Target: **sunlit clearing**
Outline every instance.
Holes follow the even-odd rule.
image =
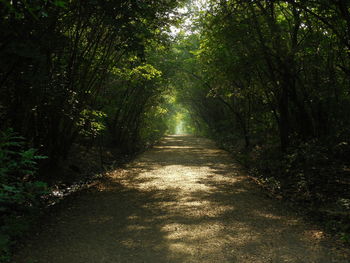
[[[184,135],[193,134],[195,133],[195,129],[193,126],[192,120],[190,117],[189,112],[185,109],[181,107],[177,106],[177,109],[169,120],[168,126],[169,130],[169,134],[180,135]]]
[[[177,135],[184,134],[184,125],[183,121],[181,121],[176,124],[175,133]]]

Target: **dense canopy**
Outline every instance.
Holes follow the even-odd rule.
[[[278,0],[274,1],[212,0],[203,1],[167,0],[40,0],[36,1],[14,0],[2,0],[0,5],[0,211],[4,213],[1,224],[26,213],[39,204],[52,185],[62,181],[63,175],[53,177],[53,171],[68,165],[74,170],[83,170],[78,164],[71,165],[75,152],[96,151],[102,152],[111,149],[120,156],[140,151],[152,145],[165,134],[186,133],[212,138],[247,166],[251,173],[272,190],[304,204],[335,203],[344,210],[350,208],[349,178],[350,132],[350,2],[346,0]],[[0,236],[0,241],[7,253],[13,229],[7,227]],[[344,239],[349,240],[349,224],[341,223],[340,231]]]

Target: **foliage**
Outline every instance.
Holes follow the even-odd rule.
[[[18,238],[28,226],[28,220],[23,219],[23,216],[27,215],[40,205],[40,199],[43,194],[47,193],[47,187],[45,183],[35,180],[35,176],[37,171],[37,161],[46,158],[37,154],[35,148],[26,149],[24,142],[24,138],[17,135],[13,130],[9,129],[0,134],[0,205],[1,218],[0,245],[1,254],[4,255],[0,260],[5,260],[9,252],[9,247],[12,243],[14,238]]]
[[[350,125],[348,116],[350,95],[348,89],[350,81],[349,68],[350,63],[349,48],[349,3],[345,1],[244,1],[231,0],[225,1],[209,0],[205,9],[197,12],[194,31],[190,34],[179,34],[173,44],[172,51],[167,58],[173,66],[172,84],[177,91],[177,100],[191,112],[191,121],[199,123],[198,128],[202,133],[215,139],[220,145],[234,153],[244,163],[250,167],[253,174],[273,191],[297,202],[321,208],[322,204],[333,206],[346,215],[350,212],[343,206],[339,206],[339,200],[348,200],[349,168],[348,149]]]
[[[166,133],[183,132],[212,137],[231,152],[241,152],[240,157],[243,162],[250,165],[254,173],[277,191],[289,192],[291,198],[311,203],[333,197],[333,201],[348,200],[346,190],[349,162],[349,140],[350,122],[348,117],[350,97],[348,88],[350,83],[350,24],[349,3],[345,1],[280,1],[208,0],[203,10],[185,0],[105,1],[100,0],[78,1],[55,0],[19,1],[2,0],[0,5],[0,130],[3,134],[0,151],[0,174],[2,211],[6,213],[22,213],[22,207],[33,208],[45,186],[35,180],[37,155],[35,148],[48,157],[43,167],[53,167],[69,157],[71,146],[75,143],[114,147],[124,153],[136,152],[152,144]],[[191,25],[185,20],[186,25],[176,36],[169,31],[172,25],[178,25],[182,16],[177,8],[184,6],[193,21]],[[26,143],[15,135],[20,134],[26,138]]]
[[[80,129],[80,135],[86,137],[91,138],[95,138],[106,128],[103,121],[106,116],[105,112],[100,111],[84,109],[80,114],[80,118],[77,124],[77,125]]]
[[[96,138],[103,135],[105,125],[115,141],[124,142],[124,137],[108,127],[109,120],[112,116],[96,116],[103,112],[107,114],[116,103],[107,97],[112,85],[119,95],[123,94],[126,85],[138,86],[138,97],[145,102],[136,102],[133,106],[143,105],[152,97],[147,93],[161,87],[152,80],[159,78],[160,72],[145,60],[150,46],[163,46],[166,41],[167,31],[172,21],[176,22],[177,15],[169,17],[169,13],[182,2],[173,0],[150,1],[90,1],[1,1],[0,16],[4,18],[0,23],[0,34],[3,36],[0,41],[0,116],[1,130],[11,127],[30,141],[33,147],[39,149],[49,157],[50,167],[68,158],[69,152],[73,142],[90,140],[89,144],[97,142]],[[147,108],[137,109],[133,112],[126,110],[127,119],[137,121]],[[129,107],[128,101],[120,99],[116,109]],[[133,137],[138,131],[132,131],[137,127],[128,127],[129,137]],[[127,140],[120,148],[132,148]]]

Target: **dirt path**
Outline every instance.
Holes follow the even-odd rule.
[[[125,170],[111,173],[104,183],[94,189],[80,195],[71,204],[60,211],[16,256],[16,262],[71,263],[84,263],[147,262],[151,263],[170,262],[198,262],[276,263],[288,262],[299,263],[321,263],[350,262],[348,250],[335,248],[324,236],[322,232],[304,222],[280,203],[268,198],[252,183],[243,174],[227,153],[219,149],[209,140],[185,136],[169,136],[159,145],[142,155]]]

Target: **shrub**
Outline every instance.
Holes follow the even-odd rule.
[[[15,239],[21,236],[29,226],[29,215],[39,207],[41,196],[47,192],[47,187],[44,182],[36,181],[35,177],[37,170],[37,160],[46,158],[37,154],[37,150],[32,148],[26,149],[24,138],[18,136],[13,130],[9,129],[0,133],[0,210],[1,216],[0,220],[1,224],[0,235],[0,262],[6,262],[9,257],[9,247],[13,244]]]

